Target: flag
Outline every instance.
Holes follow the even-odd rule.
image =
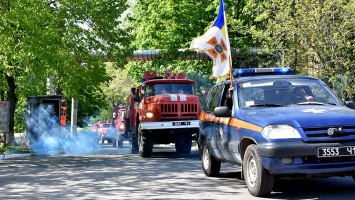
[[[227,28],[226,17],[224,6],[224,1],[222,0],[220,2],[220,6],[218,15],[214,23],[210,28],[205,34],[201,36],[196,38],[191,42],[190,49],[203,51],[211,58],[212,58],[214,62],[212,70],[212,77],[217,78],[225,75],[229,72],[232,65],[231,55],[230,50],[230,46]]]

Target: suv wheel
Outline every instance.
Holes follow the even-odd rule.
[[[213,177],[218,175],[220,171],[221,166],[221,162],[215,159],[209,150],[206,143],[204,143],[202,147],[202,167],[204,172],[206,176]]]
[[[247,147],[244,157],[243,164],[243,173],[246,184],[249,191],[253,196],[261,197],[262,196],[266,196],[270,194],[272,192],[274,184],[274,176],[271,174],[263,167],[261,159],[257,151],[256,145],[252,144]]]

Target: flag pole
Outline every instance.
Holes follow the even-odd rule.
[[[219,4],[223,6],[223,15],[225,26],[226,38],[228,42],[228,54],[229,72],[230,80],[231,84],[229,90],[229,97],[232,98],[233,91],[234,87],[233,82],[233,76],[232,61],[231,50],[229,38],[227,24],[227,19],[224,7],[224,1],[222,0],[219,2],[221,3]]]
[[[233,80],[233,71],[231,61],[231,56],[230,54],[228,58],[229,60],[229,68],[230,80],[231,84],[229,90],[229,97],[232,98],[233,91],[234,87]]]

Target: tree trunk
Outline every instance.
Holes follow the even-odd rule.
[[[10,103],[10,115],[9,128],[9,132],[7,136],[7,140],[6,143],[7,145],[11,145],[13,140],[14,140],[14,134],[15,116],[15,111],[18,100],[18,99],[15,93],[16,87],[15,80],[13,77],[6,75],[7,82],[9,90],[7,92],[7,99]]]

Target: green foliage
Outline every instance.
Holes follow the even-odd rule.
[[[15,112],[15,123],[16,121],[14,128],[14,132],[17,133],[24,133],[25,131],[25,120],[26,106],[26,102],[27,98],[21,97],[18,102],[17,104],[17,108]]]
[[[23,146],[6,146],[4,147],[0,147],[0,154],[14,154],[27,153],[31,153],[31,152],[27,147]]]
[[[185,55],[177,50],[182,49],[188,49],[193,38],[200,36],[209,28],[217,16],[219,1],[214,0],[204,1],[184,1],[177,3],[173,0],[166,0],[162,1],[154,0],[138,0],[133,9],[133,15],[128,18],[129,26],[133,36],[131,46],[132,49],[159,49],[160,56],[168,55],[172,59],[159,59],[147,62],[136,62],[128,63],[125,67],[129,72],[129,76],[133,77],[136,82],[140,83],[144,72],[148,70],[154,70],[158,72],[162,72],[167,69],[177,72],[185,72],[188,77],[192,77],[196,81],[198,86],[210,87],[211,82],[208,78],[212,72],[212,60],[187,61],[183,60]]]
[[[166,0],[162,1],[156,0],[138,0],[133,9],[134,15],[128,20],[130,21],[129,26],[132,30],[133,40],[131,44],[135,49],[164,49],[168,51],[175,51],[180,48],[188,48],[190,45],[191,39],[200,35],[203,34],[207,26],[212,23],[216,15],[212,14],[216,12],[217,6],[213,7],[213,10],[207,7],[212,1],[211,0],[205,1],[183,1],[178,3],[174,0]]]
[[[297,1],[241,0],[243,1],[225,1],[229,37],[232,48],[237,48],[245,52],[251,47],[264,47],[267,54],[278,52],[281,56],[281,66],[288,66],[294,69],[298,74],[308,74],[326,80],[331,87],[339,89],[344,98],[354,97],[355,90],[352,86],[355,81],[353,66],[354,60],[354,14],[355,3],[351,1],[340,0],[330,1],[309,0],[301,3]],[[131,29],[134,36],[131,45],[136,49],[164,49],[166,54],[175,56],[178,48],[188,48],[192,39],[203,34],[215,19],[219,4],[219,0],[201,1],[184,1],[177,3],[172,0],[166,0],[162,2],[157,0],[138,0],[133,10],[134,14],[129,20]],[[134,63],[128,65],[137,80],[142,72],[150,68],[159,69],[169,66],[171,62],[155,61],[151,63]],[[233,67],[244,66],[242,60],[246,58],[246,63],[256,64],[261,61],[252,61],[250,55],[238,57],[233,57]],[[345,83],[340,84],[336,77],[340,74],[347,77]],[[208,73],[212,69],[206,62],[201,70]],[[261,60],[268,65],[275,64],[271,61]],[[194,68],[186,64],[185,69]]]
[[[128,74],[127,70],[117,69],[113,63],[106,63],[107,67],[105,72],[113,78],[108,83],[101,86],[103,91],[103,95],[105,102],[101,107],[97,109],[97,116],[90,116],[90,121],[94,122],[101,121],[109,121],[112,119],[113,109],[113,105],[126,104],[126,99],[130,91],[131,87],[135,87],[139,84],[127,75]]]
[[[193,1],[189,0],[180,1],[170,0],[136,0],[126,18],[124,12],[129,6],[125,0],[32,1],[28,0],[3,0],[0,4],[0,81],[0,99],[17,102],[14,120],[16,133],[24,130],[24,115],[27,96],[42,95],[47,92],[46,83],[48,77],[52,77],[58,93],[64,94],[68,100],[67,118],[70,120],[71,98],[78,99],[78,126],[85,125],[90,117],[94,119],[110,119],[112,112],[112,104],[124,102],[130,88],[140,84],[143,73],[148,70],[162,71],[170,69],[176,72],[182,71],[197,82],[198,88],[202,87],[209,88],[215,80],[208,80],[212,70],[212,60],[184,60],[179,49],[187,49],[194,38],[203,35],[216,19],[220,0]],[[248,54],[248,48],[259,47],[265,50],[264,54],[281,53],[281,66],[289,66],[299,74],[308,74],[320,78],[341,94],[343,99],[354,98],[355,69],[354,71],[355,47],[354,42],[355,2],[343,0],[309,0],[301,2],[293,0],[247,0],[233,1],[225,0],[228,31],[231,47],[245,53],[233,58],[233,67],[271,65],[270,57],[257,55],[253,57]],[[148,50],[159,49],[161,56],[169,56],[169,58],[146,62],[133,62],[127,63],[126,58],[132,55],[133,50]],[[14,79],[15,86],[7,85],[10,79]],[[10,88],[15,90],[16,99],[9,92]],[[106,61],[113,62],[107,65]]]
[[[354,9],[355,3],[351,1],[338,0],[334,1],[327,1],[309,0],[300,4],[296,1],[268,1],[267,6],[267,12],[269,13],[268,28],[264,31],[266,36],[264,45],[276,50],[282,52],[282,58],[285,64],[291,67],[301,74],[309,74],[327,80],[330,86],[334,88],[339,88],[341,94],[345,94],[344,98],[348,98],[354,96],[355,90],[350,84],[354,82],[354,74],[353,70],[354,56],[354,38],[353,34],[354,30]],[[347,75],[347,83],[340,86],[337,79],[338,75]]]
[[[105,103],[102,93],[101,84],[111,80],[109,75],[105,73],[105,60],[114,58],[121,63],[125,63],[126,51],[120,51],[128,42],[129,35],[123,28],[121,14],[129,7],[125,0],[98,0],[88,1],[84,0],[72,1],[43,1],[15,0],[5,0],[0,3],[0,37],[1,42],[0,47],[0,82],[2,86],[0,90],[3,99],[9,99],[16,108],[16,123],[23,123],[22,117],[25,105],[24,100],[27,96],[42,95],[47,93],[46,82],[47,77],[52,77],[57,92],[64,94],[70,100],[74,98],[79,100],[78,121],[85,116],[90,116]],[[7,79],[14,79],[15,86],[7,85]],[[24,125],[16,125],[16,130],[23,130]],[[15,95],[8,92],[8,87],[16,91]],[[16,106],[18,98],[20,104]]]

